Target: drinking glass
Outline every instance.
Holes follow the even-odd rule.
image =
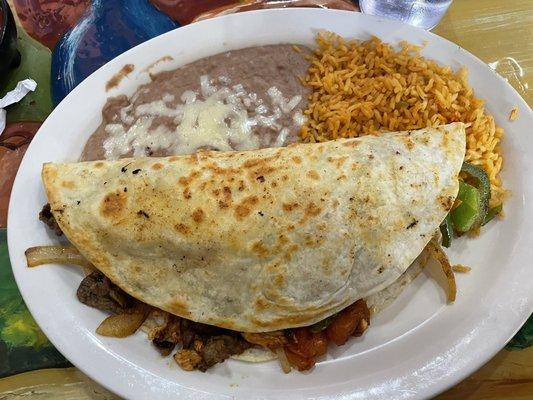
[[[436,26],[453,0],[359,0],[359,4],[362,12],[369,14],[397,20],[428,30]]]

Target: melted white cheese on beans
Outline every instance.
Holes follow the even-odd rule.
[[[109,136],[104,143],[105,155],[106,159],[115,159],[132,152],[135,157],[148,155],[148,150],[167,150],[173,154],[189,154],[201,148],[212,148],[224,151],[235,149],[240,150],[255,149],[259,147],[259,137],[251,131],[254,126],[266,126],[279,134],[273,146],[283,146],[290,131],[288,127],[280,125],[279,119],[283,116],[290,115],[294,126],[299,127],[306,121],[300,110],[291,115],[302,99],[299,95],[288,99],[275,87],[268,88],[267,94],[270,98],[271,106],[267,106],[256,93],[248,93],[241,84],[230,86],[232,80],[222,76],[217,79],[218,84],[204,74],[200,79],[200,88],[198,92],[187,90],[182,94],[179,102],[175,103],[175,95],[163,93],[160,100],[134,106],[130,104],[120,109],[120,120],[106,125],[105,129]],[[165,123],[153,123],[158,119],[165,118]]]

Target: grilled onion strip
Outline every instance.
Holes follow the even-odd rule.
[[[51,246],[42,246],[32,247],[26,250],[25,253],[28,267],[33,267],[45,264],[60,264],[77,265],[86,268],[94,268],[90,262],[82,256],[76,248],[72,246],[53,245]]]
[[[455,301],[457,292],[455,277],[454,273],[447,256],[444,252],[439,244],[438,244],[433,240],[428,243],[426,247],[429,251],[432,258],[438,262],[446,278],[447,284],[446,292],[448,304]]]

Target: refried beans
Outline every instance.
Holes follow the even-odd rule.
[[[301,84],[299,77],[304,76],[309,66],[305,56],[310,51],[302,46],[298,52],[289,44],[254,47],[222,53],[196,61],[172,71],[166,71],[153,76],[151,82],[141,86],[130,98],[123,95],[109,99],[102,111],[103,121],[86,143],[80,160],[114,159],[126,157],[153,156],[163,156],[192,153],[200,149],[228,150],[247,150],[266,147],[284,146],[297,141],[300,128],[304,121],[303,111],[307,106],[308,89]]]

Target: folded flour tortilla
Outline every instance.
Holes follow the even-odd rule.
[[[465,153],[465,125],[457,123],[435,128],[311,144],[238,152],[202,152],[187,156],[129,159],[63,164],[48,163],[43,166],[43,181],[53,214],[65,235],[90,262],[130,295],[144,302],[187,319],[244,332],[260,332],[308,325],[319,321],[360,299],[369,297],[394,283],[420,254],[452,206],[458,191],[458,176]]]

